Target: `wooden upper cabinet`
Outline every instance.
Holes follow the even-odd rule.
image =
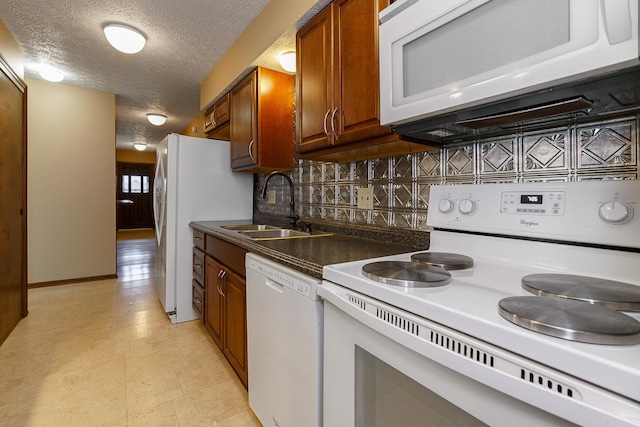
[[[205,111],[204,119],[205,127],[205,134],[208,138],[224,140],[228,141],[230,138],[230,94],[227,93],[213,104],[210,108]]]
[[[298,77],[298,104],[297,129],[298,152],[305,152],[342,144],[346,144],[391,133],[390,129],[379,125],[378,11],[388,5],[389,1],[353,0],[336,0],[297,33]]]
[[[294,76],[259,67],[232,88],[230,95],[231,137],[231,166],[233,170],[262,173],[277,170],[284,170],[293,168],[294,118],[293,112],[294,106],[293,94],[294,86]]]
[[[333,141],[329,121],[333,105],[332,54],[332,8],[328,7],[298,32],[297,37],[297,103],[299,107],[297,113],[296,140],[298,144],[297,151],[302,152],[331,145]]]
[[[422,141],[410,141],[392,132],[388,126],[380,126],[378,27],[379,23],[378,12],[391,4],[390,0],[335,0],[297,33],[297,103],[296,130],[297,154],[298,158],[337,162],[343,162],[389,156],[440,148],[437,144],[430,145]]]
[[[252,73],[233,88],[231,92],[232,135],[231,136],[231,167],[234,169],[239,169],[243,167],[252,167],[257,165],[257,149],[255,142],[257,131],[256,82],[255,73]]]

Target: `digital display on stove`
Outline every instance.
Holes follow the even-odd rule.
[[[558,191],[542,191],[534,193],[528,193],[516,191],[508,191],[502,193],[501,200],[501,213],[508,214],[520,215],[524,214],[529,215],[543,215],[560,216],[564,215],[565,205],[565,193]]]
[[[520,203],[523,204],[534,204],[539,205],[543,204],[543,195],[541,194],[522,194],[520,197]]]

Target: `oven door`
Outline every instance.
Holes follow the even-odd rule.
[[[575,425],[513,397],[519,392],[508,395],[482,383],[483,378],[491,383],[489,371],[499,362],[479,345],[463,343],[454,333],[440,335],[432,353],[427,350],[418,352],[409,347],[420,347],[411,336],[425,331],[424,325],[414,321],[415,317],[380,303],[376,302],[380,319],[367,315],[363,308],[375,301],[325,281],[319,288],[319,294],[325,299],[324,338],[324,421],[327,426],[401,426],[434,425],[440,426],[477,425],[507,426]],[[498,374],[497,382],[509,389],[509,379]],[[339,292],[350,294],[351,302],[346,302]],[[555,405],[567,405],[561,397]],[[474,370],[478,381],[468,376]],[[537,392],[529,390],[535,401]]]

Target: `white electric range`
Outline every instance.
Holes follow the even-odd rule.
[[[432,228],[429,250],[412,253],[326,266],[318,293],[325,301],[325,421],[332,425],[365,425],[383,419],[396,425],[419,425],[417,419],[457,424],[522,425],[640,425],[640,181],[588,181],[578,182],[431,186],[428,223]]]

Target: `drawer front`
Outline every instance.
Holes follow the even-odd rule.
[[[216,237],[206,234],[206,253],[211,256],[232,270],[243,278],[246,276],[245,267],[245,256],[248,251],[244,249]]]
[[[205,233],[202,232],[198,230],[193,229],[193,245],[203,251],[206,249],[205,244],[206,244]]]
[[[197,312],[200,319],[204,320],[204,294],[205,290],[201,286],[196,280],[192,280],[192,303],[193,309]]]
[[[205,267],[204,264],[204,260],[205,254],[200,250],[196,248],[193,248],[193,278],[203,285],[204,281],[204,271]]]

